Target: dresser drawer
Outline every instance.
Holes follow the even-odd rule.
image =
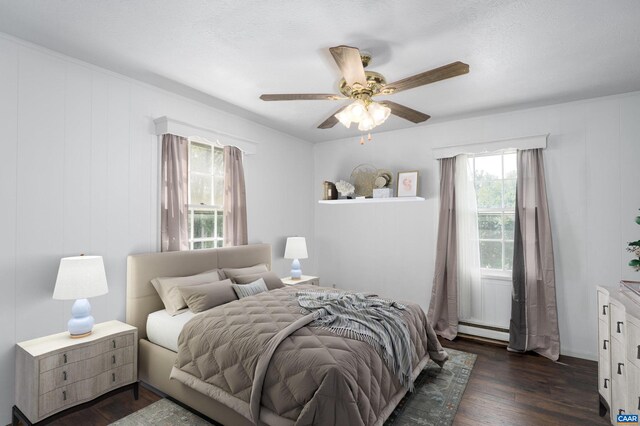
[[[134,377],[133,372],[133,364],[127,364],[102,373],[99,377],[99,392],[102,393],[132,382]]]
[[[604,357],[608,362],[610,359],[611,345],[611,341],[609,332],[609,328],[608,324],[602,321],[598,321],[598,352],[600,357]]]
[[[598,372],[598,387],[599,393],[606,401],[610,406],[611,400],[611,389],[612,385],[611,376],[611,366],[609,358],[605,359],[601,356],[599,357]]]
[[[624,306],[620,305],[615,301],[612,300],[610,304],[611,309],[610,326],[610,334],[612,339],[616,339],[620,342],[624,342],[626,337],[626,327],[627,329],[625,310]]]
[[[627,359],[632,363],[638,368],[640,369],[640,327],[634,322],[632,322],[627,319],[627,340],[626,344],[627,352]]]
[[[598,290],[597,294],[598,304],[598,318],[606,323],[610,322],[609,321],[610,312],[609,301],[609,294],[604,292],[605,291]]]
[[[627,413],[640,413],[640,368],[638,368],[634,365],[630,365],[628,370],[628,374],[627,381],[628,386]]]
[[[611,367],[612,385],[610,406],[612,416],[617,415],[622,409],[626,413],[628,408],[627,403],[628,394],[627,383],[627,379],[629,372],[628,362],[625,358],[624,345],[615,339],[612,340],[611,361],[612,359]]]
[[[40,374],[39,381],[39,394],[41,395],[52,391],[57,388],[62,387],[99,374],[110,369],[121,366],[125,364],[132,363],[134,358],[133,346],[127,346],[89,359],[67,364]]]

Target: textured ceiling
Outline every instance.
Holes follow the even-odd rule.
[[[196,99],[310,141],[324,141],[358,134],[339,125],[324,131],[315,127],[343,104],[336,101],[263,102],[257,98],[263,93],[312,93],[335,92],[340,75],[326,48],[344,43],[370,52],[374,58],[368,69],[382,73],[390,82],[458,60],[470,64],[470,74],[393,95],[390,99],[433,116],[427,123],[484,113],[640,90],[640,0],[435,1],[431,0],[376,1],[368,0],[349,1],[141,0],[0,0],[0,31],[68,55]],[[416,126],[393,116],[375,132]]]

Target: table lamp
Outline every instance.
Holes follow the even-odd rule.
[[[106,277],[102,256],[78,256],[76,257],[67,257],[61,259],[53,295],[53,299],[60,300],[75,300],[71,310],[72,316],[68,323],[68,329],[72,338],[78,338],[88,336],[91,332],[95,321],[91,314],[91,307],[87,298],[103,295],[108,292]]]
[[[295,280],[301,278],[302,274],[301,268],[300,264],[299,259],[306,259],[308,256],[306,244],[306,241],[304,237],[288,237],[287,239],[284,257],[287,259],[293,259],[291,273],[291,278]]]

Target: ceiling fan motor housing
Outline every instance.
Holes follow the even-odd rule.
[[[366,86],[363,86],[355,82],[353,86],[349,86],[344,78],[341,79],[338,85],[339,91],[345,96],[355,99],[367,99],[378,94],[386,94],[383,88],[386,84],[386,79],[382,74],[372,71],[365,71],[366,81]]]

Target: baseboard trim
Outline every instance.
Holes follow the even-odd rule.
[[[509,334],[504,332],[492,329],[476,327],[465,325],[459,324],[458,329],[458,334],[461,334],[493,340],[505,343],[509,341]]]

